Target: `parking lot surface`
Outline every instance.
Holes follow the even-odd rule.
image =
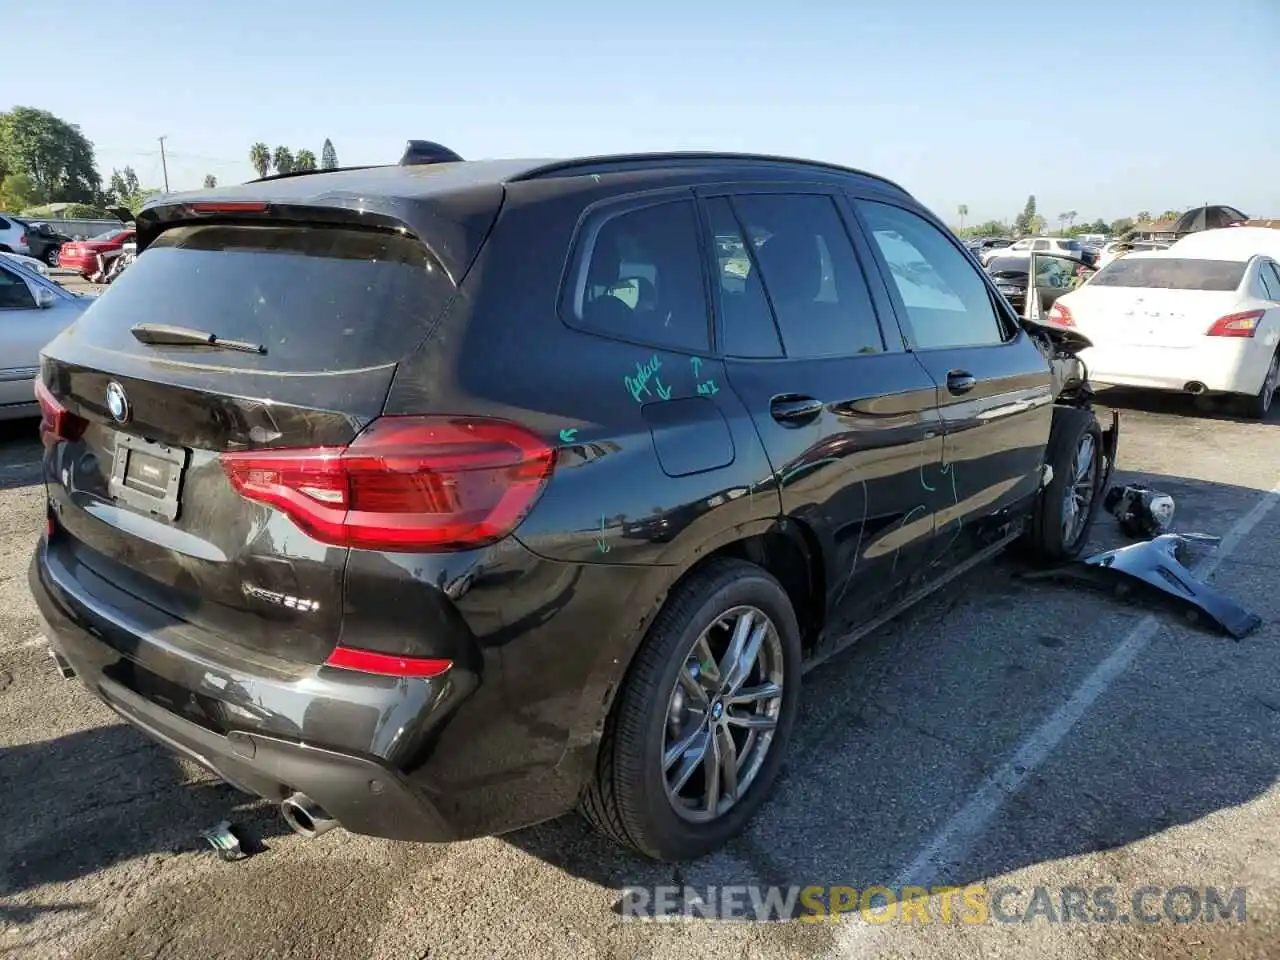
[[[26,568],[44,509],[33,423],[0,425],[0,868],[0,955],[28,958],[243,958],[734,957],[1274,957],[1280,949],[1280,564],[1280,418],[1261,424],[1193,411],[1188,403],[1108,391],[1103,401],[1122,409],[1121,473],[1175,495],[1178,529],[1228,536],[1217,554],[1202,554],[1216,584],[1263,616],[1264,626],[1241,642],[1194,628],[1167,610],[1068,583],[1024,582],[1012,557],[973,572],[807,676],[801,720],[780,787],[746,834],[711,859],[676,867],[643,862],[608,846],[574,816],[502,837],[442,846],[396,844],[334,831],[312,842],[288,834],[278,816],[173,759],[53,670],[26,585]],[[1115,886],[1120,901],[1142,886],[1246,889],[1244,922],[1098,922],[874,923],[852,914],[839,923],[740,923],[701,919],[664,922],[625,918],[618,907],[624,886],[685,885],[984,885],[1019,889]],[[267,848],[249,860],[224,864],[202,845],[198,832],[230,814]],[[1103,515],[1094,538],[1098,547],[1122,543],[1114,520]]]

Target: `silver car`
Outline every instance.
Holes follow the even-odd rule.
[[[0,258],[0,420],[38,415],[39,410],[34,393],[34,381],[38,371],[38,353],[50,340],[77,319],[93,300],[67,292],[56,283],[8,258]]]

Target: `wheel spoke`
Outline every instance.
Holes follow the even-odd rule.
[[[703,754],[703,765],[705,784],[704,811],[714,817],[718,810],[721,794],[720,777],[721,771],[720,748],[719,738],[708,732],[708,747]]]
[[[722,667],[722,691],[726,694],[734,694],[750,676],[769,626],[768,621],[762,620],[758,625],[754,624],[754,616],[749,620],[745,614],[735,630],[734,641],[726,655],[726,661]],[[739,634],[744,635],[741,645],[737,642]],[[736,651],[734,659],[730,661],[728,657]],[[743,630],[743,620],[749,630]]]
[[[705,727],[699,726],[691,734],[678,743],[669,748],[664,759],[664,770],[668,770],[678,759],[680,763],[673,780],[669,780],[669,789],[673,795],[678,794],[695,771],[703,764],[711,751],[712,739]]]
[[[775,699],[781,697],[782,689],[777,683],[767,682],[758,686],[740,689],[730,696],[726,697],[726,703],[735,705],[756,703]]]
[[[1092,436],[1086,436],[1081,442],[1077,451],[1076,460],[1075,478],[1078,483],[1085,480],[1093,463],[1094,444]]]
[[[740,714],[730,711],[726,711],[725,722],[732,726],[751,730],[764,731],[775,729],[777,724],[776,717],[760,714]]]
[[[687,663],[680,671],[678,675],[678,682],[680,686],[692,699],[695,708],[705,714],[708,701],[708,691],[693,675]]]
[[[722,724],[717,724],[715,732],[716,746],[721,774],[721,791],[723,795],[731,800],[737,800],[738,751],[731,732]]]

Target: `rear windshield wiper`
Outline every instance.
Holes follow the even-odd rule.
[[[189,345],[208,346],[265,355],[267,351],[264,345],[238,340],[220,338],[213,333],[186,327],[162,324],[141,323],[131,327],[131,333],[139,342],[154,345]]]

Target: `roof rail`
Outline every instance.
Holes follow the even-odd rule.
[[[585,173],[588,168],[597,166],[636,167],[683,161],[702,162],[744,161],[807,166],[874,179],[907,193],[899,184],[883,176],[859,169],[822,161],[765,154],[707,151],[663,152],[591,156],[555,161],[531,169],[512,178],[513,181],[530,180],[561,173],[569,173],[580,169]]]
[[[433,141],[421,140],[409,140],[399,163],[403,166],[455,162],[462,162],[463,158],[451,149]]]

